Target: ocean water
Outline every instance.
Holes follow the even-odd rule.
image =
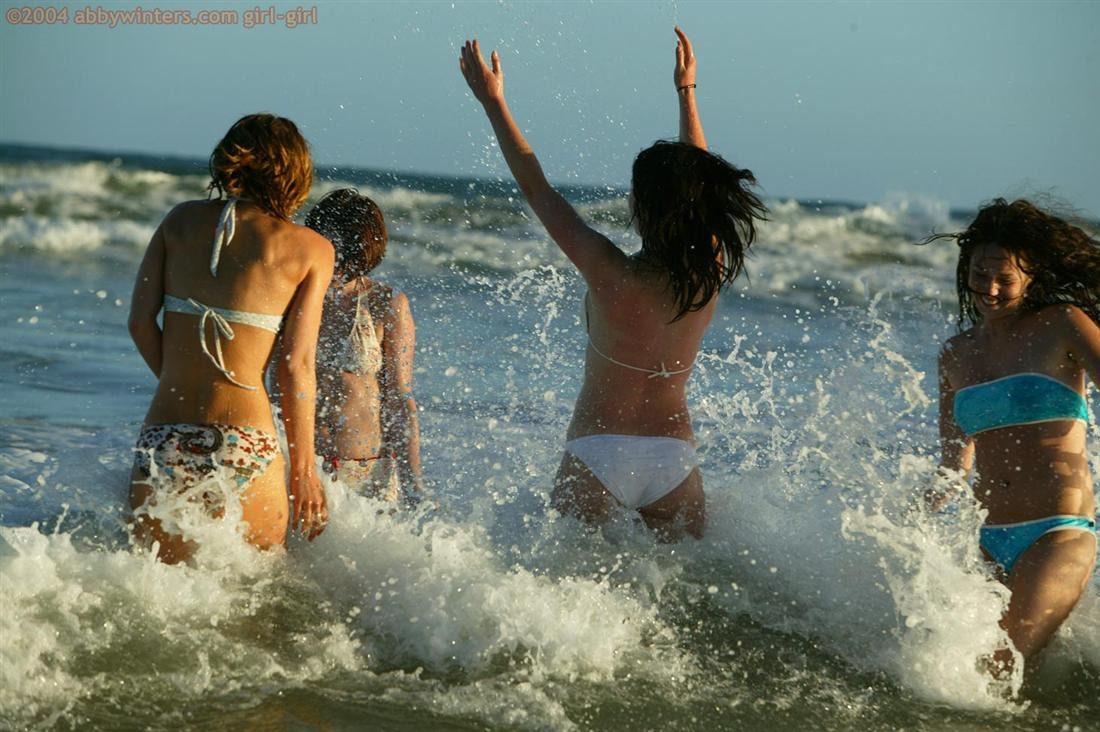
[[[1100,584],[1096,578],[1021,697],[1006,699],[1022,682],[994,685],[978,670],[980,658],[1005,642],[996,624],[1007,597],[977,556],[978,509],[965,499],[947,516],[928,521],[909,514],[936,462],[935,358],[939,342],[954,332],[954,244],[913,245],[930,231],[957,229],[968,216],[938,201],[900,194],[872,204],[775,200],[749,263],[749,276],[723,295],[689,385],[711,519],[705,539],[661,546],[625,514],[597,532],[548,510],[547,500],[579,379],[585,338],[578,316],[582,284],[507,183],[340,169],[322,169],[313,197],[350,183],[379,200],[391,227],[392,245],[378,275],[408,293],[417,322],[416,392],[421,409],[425,470],[439,509],[394,515],[331,484],[332,525],[318,540],[267,553],[254,552],[225,522],[207,527],[194,565],[167,567],[129,546],[123,514],[132,446],[155,384],[125,332],[135,266],[160,217],[176,202],[205,195],[201,162],[8,146],[0,155],[0,727],[18,729],[693,729],[1097,730],[1100,670]],[[621,188],[577,187],[566,191],[589,221],[629,248],[636,247]],[[1100,430],[1090,428],[1092,471],[1100,475]]]

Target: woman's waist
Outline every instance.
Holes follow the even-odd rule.
[[[974,492],[979,502],[987,511],[986,524],[1010,524],[1061,515],[1095,517],[1096,511],[1091,482],[1077,483],[1046,483],[1019,481],[994,483],[987,480],[978,480],[974,486]]]
[[[336,373],[318,368],[317,385],[319,404],[328,404],[342,412],[350,411],[359,413],[378,412],[383,394],[377,378],[370,376],[360,376],[342,372]]]
[[[618,413],[636,415],[643,418],[648,414],[653,414],[656,420],[667,419],[679,414],[687,414],[685,380],[681,378],[647,380],[630,378],[605,379],[593,378],[589,375],[585,380],[577,398],[577,409],[584,407],[596,413],[607,414]]]
[[[334,474],[343,466],[357,466],[362,468],[373,469],[380,466],[391,465],[396,458],[396,454],[388,448],[380,448],[372,453],[363,452],[349,455],[336,452],[324,452],[320,454],[323,472]]]
[[[251,392],[264,390],[268,361],[266,354],[252,353],[237,356],[223,351],[220,362],[227,368],[225,373],[202,353],[165,350],[157,389],[165,387],[190,394],[211,393],[228,389]]]
[[[334,426],[326,425],[323,437],[317,441],[317,450],[323,456],[335,456],[346,459],[362,459],[375,457],[387,452],[384,448],[380,430],[376,422],[374,426],[360,426],[355,424]]]
[[[145,418],[145,425],[170,423],[219,424],[254,428],[275,433],[274,418],[267,393],[262,388],[255,391],[245,390],[230,384],[225,388],[206,388],[189,391],[162,381],[150,405]]]
[[[685,404],[680,409],[648,410],[637,411],[615,407],[599,408],[593,405],[582,405],[579,401],[566,434],[567,440],[585,436],[599,434],[611,434],[641,436],[670,437],[690,441],[695,439],[690,417]]]

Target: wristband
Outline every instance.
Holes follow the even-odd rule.
[[[696,88],[696,83],[691,83],[681,86],[677,87],[677,92],[683,92],[684,90]]]

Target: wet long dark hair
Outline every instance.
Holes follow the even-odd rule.
[[[347,281],[365,276],[380,264],[385,254],[388,240],[388,234],[383,215],[379,207],[373,200],[353,189],[345,188],[332,191],[315,204],[306,215],[305,224],[332,242],[335,250],[335,269]]]
[[[750,188],[756,181],[751,171],[735,167],[720,156],[686,143],[659,141],[637,155],[632,170],[633,217],[642,240],[642,258],[667,270],[670,288],[678,310],[675,320],[705,307],[716,294],[743,271],[745,256],[756,235],[755,220],[766,220],[767,209]]]
[[[1013,256],[1021,270],[1031,278],[1020,306],[1032,312],[1053,304],[1065,303],[1077,305],[1096,322],[1100,324],[1100,242],[1082,229],[1022,198],[1009,203],[1004,198],[997,198],[981,208],[966,230],[956,234],[940,234],[928,239],[955,238],[959,247],[956,281],[959,305],[959,328],[980,323],[981,316],[974,303],[974,293],[969,289],[970,262],[975,251],[983,246],[992,245],[1002,248]]]

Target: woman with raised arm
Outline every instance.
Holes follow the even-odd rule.
[[[957,275],[960,327],[971,326],[947,341],[940,355],[941,488],[926,495],[933,509],[947,502],[974,470],[973,494],[988,513],[979,543],[1012,595],[1002,623],[1014,647],[1026,661],[1045,646],[1079,600],[1092,573],[1096,552],[1094,493],[1086,449],[1088,409],[1085,397],[1086,377],[1100,385],[1100,244],[1080,229],[1022,199],[1011,203],[999,198],[981,209],[966,231],[953,236],[959,244]],[[1004,648],[995,655],[994,673],[1001,674],[1012,664],[1013,650]]]
[[[745,254],[755,235],[755,219],[764,217],[765,208],[748,187],[756,182],[751,174],[708,152],[695,101],[696,60],[689,39],[678,27],[674,81],[680,115],[680,142],[659,142],[642,151],[633,163],[631,213],[643,246],[631,256],[589,226],[551,185],[505,103],[501,62],[495,50],[488,66],[475,39],[461,49],[460,68],[475,97],[484,107],[505,159],[523,195],[555,243],[577,268],[588,286],[583,305],[588,336],[584,381],[566,437],[565,454],[555,481],[553,504],[592,523],[605,521],[616,504],[635,510],[663,541],[702,535],[705,524],[705,502],[684,387],[715,309],[718,291],[741,272]]]
[[[184,202],[170,211],[153,236],[138,272],[128,321],[133,341],[159,382],[137,443],[130,495],[138,540],[159,543],[158,557],[171,564],[185,559],[196,549],[186,530],[192,509],[202,510],[212,519],[225,514],[226,490],[235,491],[246,540],[264,549],[284,542],[289,518],[311,540],[327,523],[326,501],[314,464],[315,352],[324,296],[332,276],[334,253],[328,240],[289,219],[310,193],[313,171],[308,144],[291,121],[268,114],[253,114],[236,122],[210,155],[211,189],[220,193],[217,200]],[[281,352],[276,356],[282,414],[289,450],[289,486],[263,377],[281,331]],[[163,308],[163,330],[156,320]]]
[[[388,235],[382,212],[373,200],[351,189],[338,189],[327,195],[308,212],[305,224],[332,242],[336,253],[335,271],[324,306],[318,352],[318,392],[317,439],[324,470],[356,492],[414,506],[423,496],[421,473],[417,409],[412,390],[412,373],[415,350],[415,327],[407,295],[369,276],[386,254]]]

